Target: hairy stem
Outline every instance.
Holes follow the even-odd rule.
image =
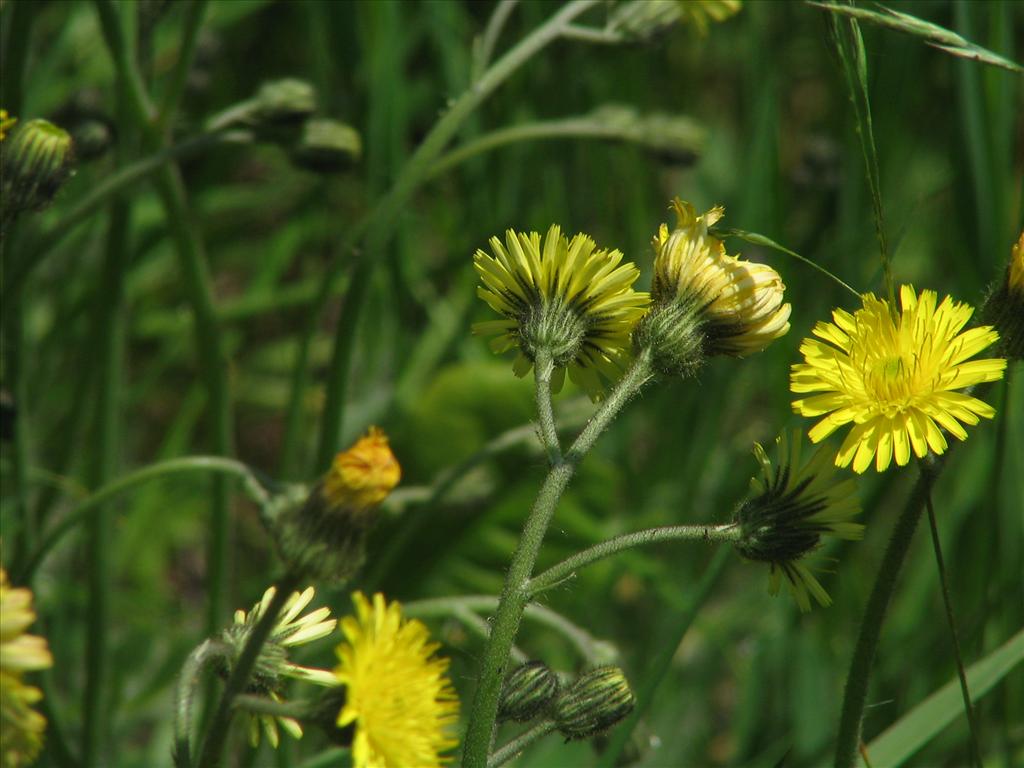
[[[534,742],[555,730],[557,726],[553,720],[543,720],[522,734],[495,751],[487,761],[486,768],[498,768],[521,754],[524,749]]]
[[[562,457],[553,410],[551,395],[551,379],[555,367],[550,351],[544,350],[539,350],[534,361],[535,371],[535,394],[538,413],[539,432],[550,466],[560,462]]]

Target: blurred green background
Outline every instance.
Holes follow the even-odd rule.
[[[532,389],[468,329],[489,312],[476,298],[470,255],[505,228],[582,231],[637,262],[648,285],[652,237],[672,197],[726,207],[725,225],[762,233],[823,265],[862,291],[882,289],[864,162],[844,81],[828,42],[825,12],[800,3],[748,1],[739,15],[702,35],[681,25],[646,43],[619,46],[560,40],[525,65],[468,120],[455,145],[509,126],[583,115],[607,104],[689,118],[702,130],[697,156],[584,137],[514,142],[475,157],[428,182],[388,225],[390,243],[362,254],[375,263],[359,323],[342,330],[355,343],[340,446],[377,423],[390,434],[408,486],[426,485],[532,417]],[[473,43],[496,6],[491,2],[280,2],[210,1],[173,129],[176,141],[195,135],[210,116],[252,95],[264,81],[295,76],[317,87],[319,114],[348,123],[361,133],[364,157],[342,173],[322,175],[296,167],[274,143],[219,145],[181,161],[194,230],[204,244],[228,349],[237,456],[273,479],[311,481],[334,322],[346,299],[342,279],[315,338],[298,461],[282,477],[280,461],[290,377],[305,311],[331,258],[355,263],[337,244],[393,180],[445,107],[471,84]],[[835,605],[802,616],[789,599],[768,597],[766,568],[733,558],[681,646],[644,724],[643,766],[811,766],[830,760],[845,673],[877,562],[915,476],[910,470],[862,477],[866,541],[828,548],[818,563]],[[944,55],[912,38],[864,25],[883,198],[896,278],[978,305],[1020,232],[1024,146],[1021,77]],[[728,521],[756,467],[750,447],[802,422],[791,413],[788,375],[802,337],[835,306],[852,306],[838,286],[789,257],[732,240],[729,249],[778,268],[793,306],[791,334],[748,361],[714,360],[695,381],[660,382],[631,404],[585,462],[560,507],[541,556],[541,568],[610,535],[659,524]],[[193,475],[147,485],[114,503],[110,724],[102,765],[167,765],[173,681],[185,656],[203,637],[209,482]],[[964,652],[970,663],[1002,643],[1024,625],[1024,383],[1019,366],[988,396],[1001,412],[955,452],[934,493]],[[159,198],[145,181],[131,189],[123,383],[117,415],[122,427],[114,475],[163,458],[212,452],[207,403],[178,262]],[[22,285],[25,399],[16,400],[16,423],[30,434],[30,465],[80,488],[95,477],[97,410],[93,306],[102,300],[102,263],[109,218],[106,207],[65,235]],[[401,599],[497,593],[528,506],[543,476],[543,458],[528,429],[513,447],[463,470],[451,493],[435,503],[394,508],[373,535],[367,568],[354,586]],[[640,681],[713,554],[707,545],[680,543],[633,552],[596,565],[543,597],[544,603],[619,650],[626,674]],[[31,6],[19,118],[50,117],[74,132],[83,111],[117,143],[132,135],[116,117],[114,70],[91,2],[35,2]],[[919,529],[885,627],[864,726],[867,741],[956,674],[929,539]],[[72,744],[81,725],[89,553],[78,543],[56,550],[36,579],[38,607],[57,661],[47,702]],[[1024,5],[962,1],[900,2],[899,9],[943,25],[1011,59],[1024,45]],[[276,556],[253,508],[239,498],[232,506],[229,608],[251,606],[278,571]],[[979,703],[982,741],[992,765],[1024,765],[1024,677],[1018,669]],[[142,0],[135,5],[141,69],[158,95],[179,57],[184,4]],[[28,250],[114,170],[114,149],[82,162],[52,206],[22,225],[17,246]],[[456,622],[430,620],[453,663],[452,676],[467,708],[482,643]],[[564,637],[527,620],[519,647],[568,672],[582,663]],[[590,765],[597,760],[591,745],[547,738],[520,762],[538,766]],[[913,759],[916,765],[959,766],[968,761],[963,717]],[[535,1],[516,6],[498,43],[499,54],[550,16],[560,4]],[[238,765],[300,765],[327,745],[312,733],[280,750],[237,758]],[[55,494],[46,484],[32,485],[29,504],[53,521],[75,496]],[[567,424],[580,424],[591,407],[569,386],[555,404]],[[6,58],[24,30],[9,0],[0,11]],[[4,479],[4,560],[18,526]],[[331,645],[322,642],[303,662],[331,666]],[[348,593],[323,591],[317,597],[344,614]],[[600,7],[585,18],[598,26],[608,11]],[[17,87],[4,72],[4,100]],[[5,441],[4,478],[14,461]],[[143,156],[121,143],[129,161]]]

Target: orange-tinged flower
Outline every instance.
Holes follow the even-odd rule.
[[[331,506],[362,509],[370,508],[382,502],[400,480],[401,474],[399,463],[390,448],[387,436],[378,427],[371,427],[366,436],[362,437],[350,448],[337,454],[330,469],[323,479],[323,492]]]

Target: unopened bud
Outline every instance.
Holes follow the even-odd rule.
[[[334,173],[348,169],[361,156],[362,148],[359,133],[349,125],[331,119],[312,119],[305,122],[302,138],[292,152],[292,160],[299,166],[318,173]]]
[[[316,108],[316,95],[313,86],[306,81],[291,78],[264,83],[259,89],[254,100],[254,117],[260,121],[275,124],[293,124],[301,122],[313,114]]]
[[[983,321],[993,326],[999,334],[1000,354],[1012,360],[1024,360],[1024,231],[1016,243],[1012,246],[1010,259],[1002,279],[991,292],[985,302],[982,313]]]
[[[3,142],[0,157],[2,168],[3,217],[5,222],[22,212],[41,209],[51,202],[59,189],[70,175],[73,158],[73,144],[70,135],[63,129],[45,120],[35,119],[19,125],[8,139]]]
[[[598,735],[625,718],[635,707],[635,698],[622,670],[614,666],[605,666],[588,671],[556,698],[553,707],[553,717],[560,733],[570,740],[585,739]]]
[[[505,681],[499,702],[498,719],[502,721],[509,720],[524,722],[531,720],[545,710],[559,691],[559,683],[557,675],[542,661],[529,661],[513,671]]]

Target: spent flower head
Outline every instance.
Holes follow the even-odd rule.
[[[49,668],[54,663],[45,638],[25,633],[35,620],[32,591],[25,588],[14,588],[9,584],[6,572],[0,567],[0,765],[4,768],[18,768],[32,763],[42,747],[46,719],[32,707],[43,698],[39,689],[24,682],[23,673]]]
[[[899,467],[907,464],[912,454],[923,458],[929,450],[940,455],[948,447],[942,428],[963,441],[968,436],[962,424],[976,425],[980,417],[991,418],[996,410],[981,400],[958,390],[1002,378],[1007,360],[999,358],[970,360],[998,340],[998,333],[988,325],[963,331],[974,309],[947,296],[939,305],[935,291],[924,290],[919,295],[907,284],[900,289],[902,311],[896,316],[888,302],[866,293],[862,308],[852,314],[840,309],[833,310],[833,323],[819,322],[812,331],[818,339],[805,338],[800,348],[806,362],[792,365],[791,390],[799,394],[817,393],[793,402],[794,411],[806,417],[824,417],[808,432],[812,442],[818,443],[838,428],[852,424],[836,457],[836,466],[852,465],[855,472],[862,473],[874,462],[877,472],[886,470],[894,458]]]
[[[579,233],[569,241],[554,224],[543,239],[536,232],[528,234],[508,230],[504,244],[495,236],[489,241],[493,255],[478,249],[473,262],[483,284],[477,294],[504,319],[474,324],[475,333],[496,335],[490,346],[497,353],[519,348],[513,369],[518,377],[528,374],[539,351],[550,354],[556,367],[552,387],[555,392],[560,390],[566,368],[570,378],[596,400],[604,394],[604,382],[617,380],[628,357],[630,332],[648,304],[648,296],[631,288],[640,271],[617,250],[598,249],[590,237]]]
[[[770,563],[770,593],[777,594],[783,577],[802,611],[810,610],[810,595],[824,606],[832,604],[829,596],[808,567],[801,560],[818,548],[824,535],[852,541],[863,538],[863,525],[852,521],[861,511],[856,494],[856,485],[851,477],[837,478],[831,452],[822,445],[807,460],[803,458],[803,438],[798,430],[779,436],[774,466],[761,445],[755,443],[754,452],[762,471],[751,479],[751,495],[738,509],[734,520],[741,534],[734,547],[746,559]]]
[[[337,717],[338,727],[354,726],[352,757],[354,768],[429,768],[439,766],[449,760],[443,754],[458,745],[452,733],[458,721],[459,701],[447,676],[448,660],[434,654],[440,645],[430,641],[428,628],[419,621],[404,619],[398,602],[387,603],[383,595],[376,593],[370,602],[361,592],[352,595],[356,613],[341,620],[341,627],[345,640],[336,648],[339,662],[335,670],[336,681],[345,687],[345,703]]]

